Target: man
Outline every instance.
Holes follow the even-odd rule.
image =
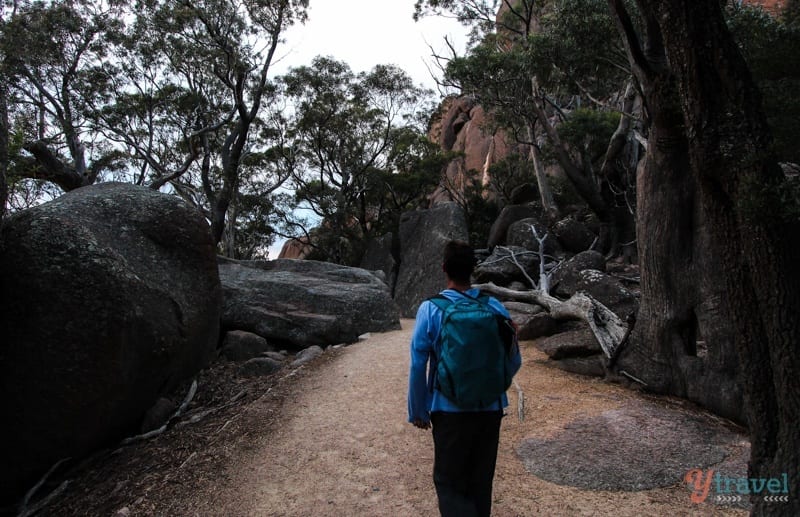
[[[433,476],[438,499],[440,512],[443,517],[489,516],[491,511],[492,487],[498,447],[500,426],[503,410],[508,404],[505,392],[495,401],[481,407],[460,407],[442,393],[432,373],[429,379],[426,374],[430,360],[432,370],[440,350],[439,336],[442,325],[443,310],[427,299],[419,307],[411,343],[411,360],[408,399],[409,422],[420,429],[429,429],[432,425],[435,451]],[[473,249],[465,242],[451,241],[444,248],[443,265],[447,286],[440,294],[452,302],[468,297],[476,298],[480,293],[471,287],[470,281],[475,262]],[[512,376],[519,370],[522,361],[515,339],[505,366]],[[498,300],[488,297],[490,309],[507,318],[509,313]]]

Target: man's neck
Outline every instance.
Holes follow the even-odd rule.
[[[463,283],[457,282],[450,280],[448,280],[447,285],[447,289],[451,289],[459,291],[464,292],[471,289],[471,285],[467,283]]]

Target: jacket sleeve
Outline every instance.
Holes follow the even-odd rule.
[[[427,386],[427,370],[433,350],[433,345],[436,337],[433,333],[431,322],[431,303],[425,300],[420,306],[418,310],[410,347],[410,364],[408,398],[408,422],[418,420],[429,423],[432,396]]]

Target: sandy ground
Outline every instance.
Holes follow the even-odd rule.
[[[274,516],[293,515],[437,515],[436,500],[431,477],[433,454],[431,433],[406,424],[406,399],[409,336],[413,321],[403,320],[403,331],[372,335],[367,340],[326,354],[329,358],[306,372],[298,372],[280,408],[255,402],[242,409],[250,414],[244,421],[265,422],[265,433],[253,433],[231,454],[223,481],[191,494],[184,508],[195,514]],[[642,395],[615,385],[566,373],[543,365],[544,356],[529,343],[522,343],[523,367],[516,379],[525,394],[525,418],[521,422],[516,413],[517,395],[511,390],[509,415],[504,419],[495,480],[493,516],[568,515],[662,516],[667,515],[745,515],[745,511],[691,502],[689,488],[678,478],[671,487],[635,492],[618,492],[583,490],[546,482],[526,472],[515,450],[526,437],[542,438],[563,430],[571,421],[641,402]]]
[[[198,375],[199,388],[187,412],[161,435],[129,445],[117,445],[74,464],[49,480],[30,504],[44,506],[35,515],[63,516],[429,516],[438,515],[432,479],[433,444],[430,431],[420,430],[405,422],[409,340],[413,321],[403,320],[402,330],[374,335],[352,346],[332,348],[306,366],[284,368],[269,376],[243,376],[239,364],[221,362]],[[630,516],[745,515],[746,511],[716,505],[711,496],[705,503],[693,504],[681,473],[687,462],[694,468],[695,452],[723,448],[728,459],[713,468],[743,470],[746,440],[740,431],[682,401],[648,396],[601,380],[573,375],[547,366],[547,358],[529,342],[522,343],[523,367],[515,379],[524,392],[526,412],[521,422],[516,411],[517,393],[511,390],[509,414],[503,421],[494,490],[494,516],[566,516],[599,515]],[[578,489],[573,486],[594,478],[611,487],[616,476],[630,472],[617,464],[665,468],[668,487],[639,491]],[[532,457],[538,470],[561,475],[557,485],[525,471],[520,451],[526,451],[529,468]],[[682,420],[694,424],[689,433],[679,431]],[[686,434],[694,434],[698,439],[690,449]],[[176,393],[177,400],[184,398],[189,383]],[[531,457],[530,443],[539,444]]]

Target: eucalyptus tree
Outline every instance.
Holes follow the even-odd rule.
[[[409,204],[403,182],[411,178],[422,182],[424,176],[409,176],[407,168],[425,164],[424,171],[440,170],[441,162],[436,162],[432,149],[422,144],[423,120],[426,92],[415,85],[405,72],[393,66],[379,65],[367,72],[354,73],[346,64],[330,58],[318,57],[310,65],[292,69],[281,79],[282,91],[292,107],[293,115],[287,122],[286,140],[282,148],[286,169],[291,171],[296,203],[312,211],[323,229],[313,241],[321,258],[340,263],[355,263],[360,257],[361,245],[378,230],[389,208]],[[417,183],[411,199],[419,195],[420,187]]]
[[[465,57],[452,57],[444,67],[443,83],[459,88],[463,94],[475,97],[488,111],[496,126],[507,129],[518,143],[526,144],[544,209],[554,217],[559,213],[542,163],[546,157],[556,160],[579,195],[597,215],[603,226],[602,245],[614,254],[619,250],[620,236],[626,241],[635,241],[633,229],[634,181],[638,147],[633,130],[635,89],[625,87],[630,74],[621,41],[604,3],[600,0],[583,1],[571,0],[557,2],[452,0],[417,2],[417,16],[448,11],[473,27],[473,45]]]
[[[625,39],[630,61],[642,89],[651,123],[649,148],[639,184],[639,241],[642,284],[642,303],[635,329],[620,365],[636,373],[652,389],[705,398],[704,403],[736,414],[748,424],[751,439],[750,478],[764,479],[785,474],[790,480],[800,477],[798,450],[800,359],[797,344],[800,339],[800,272],[795,265],[800,261],[798,202],[785,194],[790,187],[777,162],[772,137],[755,81],[726,23],[719,0],[638,0],[638,11],[632,12],[619,0],[607,0]],[[762,495],[753,497],[754,515],[793,515],[800,512],[800,499],[790,493],[788,501],[774,504]],[[744,397],[737,400],[731,393],[741,387]]]
[[[235,248],[235,221],[227,219],[229,208],[236,200],[249,159],[269,143],[260,142],[263,109],[274,90],[269,76],[282,37],[290,25],[305,21],[308,0],[140,0],[135,4],[137,16],[120,48],[117,62],[110,67],[108,76],[120,80],[115,98],[95,106],[94,112],[106,135],[128,148],[139,162],[138,180],[157,189],[169,183],[175,191],[197,204],[207,214],[216,242],[226,239],[228,253]],[[286,177],[260,178],[269,191],[277,189]]]
[[[119,154],[115,148],[97,139],[84,112],[86,96],[102,86],[95,73],[99,64],[107,57],[113,36],[121,27],[119,2],[100,2],[88,0],[77,0],[70,2],[31,2],[22,0],[5,6],[0,44],[3,59],[4,83],[4,98],[7,128],[8,175],[17,178],[33,178],[54,183],[64,190],[70,190],[93,183],[118,162]]]

